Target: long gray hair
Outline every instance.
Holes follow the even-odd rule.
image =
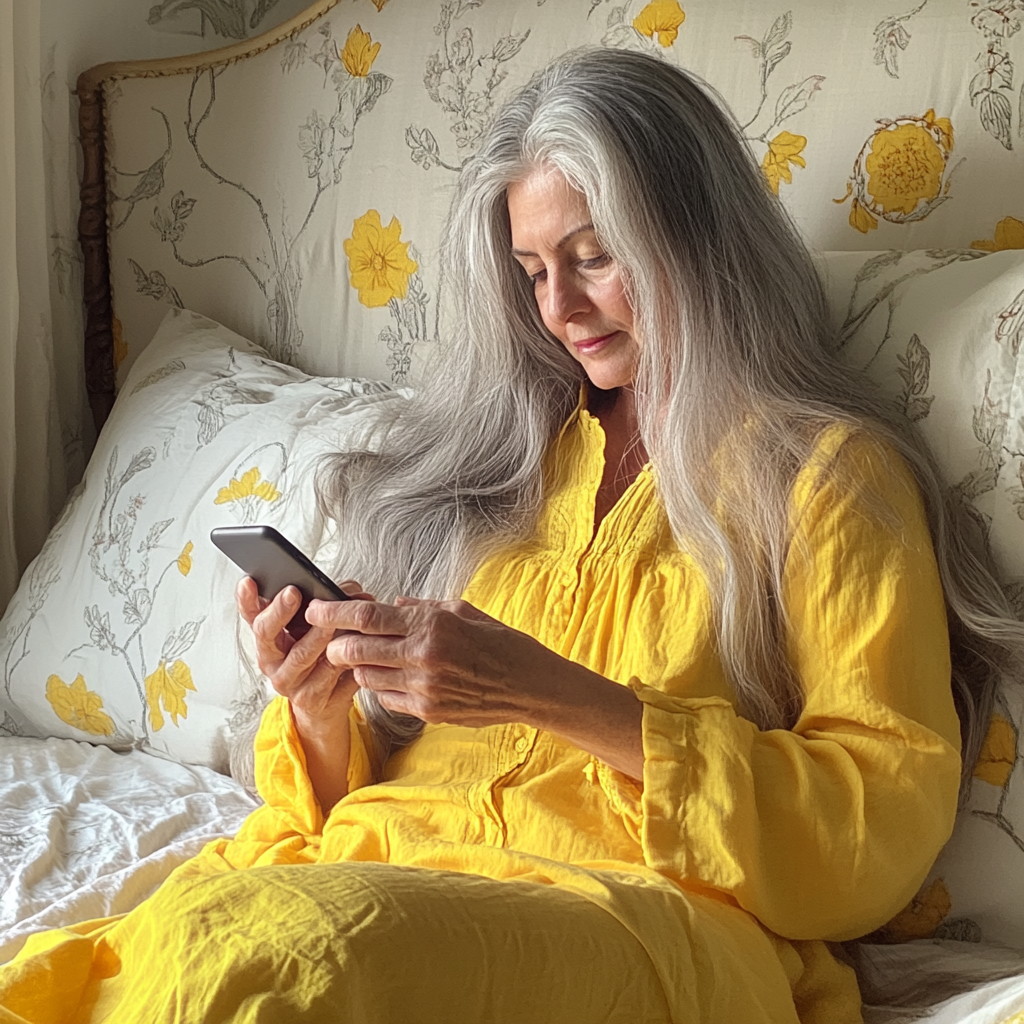
[[[381,426],[375,450],[331,456],[318,478],[323,508],[344,527],[345,571],[387,598],[399,593],[438,597],[457,596],[484,557],[534,530],[542,498],[542,459],[577,400],[582,370],[542,325],[529,281],[512,256],[506,189],[541,166],[555,168],[586,197],[597,236],[622,273],[641,345],[635,385],[640,435],[657,471],[659,493],[677,543],[695,558],[706,574],[715,615],[720,654],[743,714],[763,729],[792,727],[802,707],[801,686],[786,658],[782,577],[790,534],[787,507],[791,486],[824,427],[842,421],[888,443],[908,461],[924,496],[946,600],[953,650],[954,692],[963,732],[965,781],[981,748],[997,683],[1013,664],[1024,663],[1024,635],[978,546],[972,544],[932,460],[910,424],[874,386],[839,360],[821,281],[794,225],[767,186],[730,114],[710,88],[663,60],[629,51],[575,51],[552,62],[503,108],[460,178],[442,245],[445,338],[416,397],[395,410]],[[385,744],[410,740],[421,723],[391,715],[361,691],[362,706]],[[744,445],[730,445],[729,485],[724,487],[715,454],[745,422]]]

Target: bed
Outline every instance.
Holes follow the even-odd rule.
[[[455,177],[498,103],[549,58],[577,44],[640,48],[691,68],[717,88],[734,110],[771,187],[781,196],[821,262],[845,358],[869,371],[920,429],[997,563],[1008,596],[1024,614],[1024,195],[1021,191],[1024,105],[1012,89],[1022,12],[995,0],[961,6],[795,3],[789,11],[748,0],[436,0],[324,0],[258,39],[192,57],[90,68],[79,80],[84,166],[80,228],[85,261],[85,364],[99,439],[86,473],[0,622],[0,872],[0,958],[11,958],[31,931],[130,909],[208,840],[232,833],[256,803],[243,752],[269,694],[230,598],[237,574],[207,541],[212,526],[267,521],[326,565],[343,542],[313,501],[311,480],[322,453],[359,442],[383,405],[405,399],[438,337],[437,238]],[[1024,679],[1000,693],[970,799],[944,852],[913,903],[863,948],[875,971],[873,1020],[910,1019],[900,1007],[945,970],[973,980],[973,990],[930,1009],[928,1020],[982,1024],[1024,1021]]]

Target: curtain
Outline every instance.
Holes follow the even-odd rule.
[[[39,0],[0,0],[0,609],[5,607],[25,566],[38,551],[66,495],[67,484],[56,398],[54,339],[47,246],[48,240],[44,162]]]

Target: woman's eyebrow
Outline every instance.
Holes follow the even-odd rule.
[[[576,235],[589,230],[593,230],[593,222],[588,222],[567,232],[556,244],[555,248],[559,248]],[[528,250],[524,250],[513,247],[510,253],[515,256],[536,256],[538,254]]]

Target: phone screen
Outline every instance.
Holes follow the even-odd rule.
[[[348,596],[304,554],[273,527],[264,525],[214,528],[211,532],[211,541],[240,568],[256,582],[260,596],[269,601],[281,590],[290,585],[296,586],[302,595],[301,605],[286,627],[292,637],[299,638],[310,628],[305,618],[305,612],[311,599],[348,600]]]

